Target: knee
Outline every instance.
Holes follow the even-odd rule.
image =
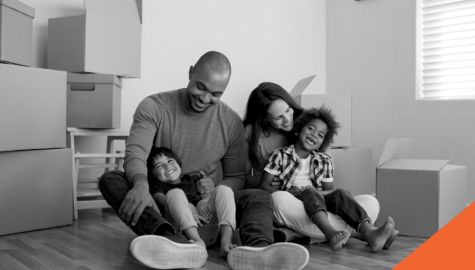
[[[333,197],[334,196],[339,197],[339,198],[343,197],[347,197],[350,196],[351,198],[351,193],[349,191],[342,189],[337,189],[335,190],[331,193]]]
[[[224,195],[228,196],[232,194],[233,194],[233,192],[231,188],[227,186],[223,185],[220,185],[215,188],[216,191],[215,192],[220,194],[224,194]]]
[[[99,182],[99,188],[101,191],[113,185],[116,185],[118,181],[124,181],[128,183],[124,172],[113,170],[115,171],[110,171],[105,173],[100,177]]]
[[[167,204],[170,200],[184,198],[186,199],[186,195],[183,190],[179,189],[178,187],[167,192],[165,196],[166,198]]]
[[[250,203],[262,203],[268,205],[273,205],[272,198],[269,192],[263,190],[257,189],[251,189],[249,190],[244,190],[247,194],[246,193],[247,201]]]

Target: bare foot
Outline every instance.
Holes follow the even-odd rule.
[[[196,244],[201,246],[205,248],[206,250],[206,245],[204,241],[200,239],[201,240],[193,240],[191,239],[187,241],[187,243],[192,244]]]
[[[330,245],[331,250],[333,251],[337,251],[341,249],[343,244],[343,241],[346,239],[349,232],[345,230],[341,231],[335,231],[330,234],[326,238]]]
[[[392,234],[394,230],[394,222],[392,218],[388,216],[388,218],[383,226],[379,228],[372,228],[372,229],[368,236],[366,240],[368,243],[372,252],[376,252],[374,253],[380,252],[388,239]]]
[[[229,241],[221,241],[220,256],[220,257],[225,258],[226,258],[230,250],[237,247],[237,245],[233,244]]]

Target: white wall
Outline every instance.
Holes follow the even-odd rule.
[[[309,75],[318,74],[311,87],[322,94],[325,88],[325,1],[305,0],[258,0],[227,1],[217,0],[144,0],[142,43],[142,79],[124,79],[122,94],[121,128],[129,129],[132,122],[132,116],[139,102],[147,96],[159,92],[187,87],[189,66],[194,64],[203,53],[210,50],[221,51],[229,57],[233,71],[230,83],[222,99],[242,116],[250,92],[261,82],[270,81],[280,84],[290,91],[298,80]],[[46,67],[47,18],[84,14],[84,5],[82,0],[21,0],[36,9],[36,17],[34,21],[34,67]],[[96,148],[105,149],[101,140],[95,143],[88,142],[89,146],[80,143],[80,150],[84,151]]]
[[[326,38],[327,94],[348,94],[353,96],[353,146],[373,148],[373,163],[375,167],[386,141],[390,137],[420,137],[420,143],[415,153],[415,158],[440,159],[449,159],[451,164],[468,166],[468,190],[469,202],[475,201],[475,144],[473,140],[475,136],[475,101],[415,101],[415,81],[416,53],[415,44],[416,0],[389,0],[337,1],[326,1],[327,34]]]

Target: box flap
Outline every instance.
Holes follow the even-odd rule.
[[[384,149],[377,166],[378,167],[393,159],[407,159],[411,157],[416,146],[419,140],[418,138],[390,138],[387,142]]]
[[[137,1],[131,0],[103,0],[99,1],[95,0],[84,0],[87,15],[99,16],[103,19],[107,18],[109,20],[115,20],[119,22],[125,21],[132,22],[140,22],[139,10]]]
[[[316,76],[317,75],[312,75],[312,76],[302,79],[298,82],[297,83],[291,91],[290,94],[292,96],[296,96],[301,95],[308,86]]]
[[[122,80],[118,77],[114,75],[108,74],[84,74],[68,73],[67,76],[67,83],[80,83],[101,84],[114,84],[121,88],[122,88]]]
[[[139,12],[140,20],[141,24],[143,24],[143,16],[142,18],[143,14],[142,16],[143,12],[142,14],[143,6],[143,1],[141,0],[136,0],[137,4],[138,12]]]
[[[429,171],[440,171],[450,160],[431,160],[411,159],[393,159],[378,167],[384,169],[410,170]]]
[[[9,7],[22,13],[32,18],[36,17],[35,16],[35,9],[19,1],[15,0],[0,0],[0,5],[4,5]]]

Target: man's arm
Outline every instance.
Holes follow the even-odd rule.
[[[222,184],[227,186],[231,188],[234,192],[242,190],[244,188],[246,180],[246,150],[245,146],[246,142],[245,135],[245,130],[240,118],[236,115],[233,127],[230,132],[230,141],[225,155],[222,159],[223,179]]]
[[[127,178],[133,187],[127,194],[119,209],[119,215],[124,222],[129,225],[135,226],[138,220],[146,206],[153,206],[153,199],[149,191],[149,187],[147,177],[147,172],[146,161],[152,145],[153,145],[153,140],[157,131],[157,126],[153,116],[157,114],[157,104],[149,98],[145,98],[139,105],[134,115],[134,121],[131,128],[130,134],[127,140],[127,144],[124,164],[124,168]]]

